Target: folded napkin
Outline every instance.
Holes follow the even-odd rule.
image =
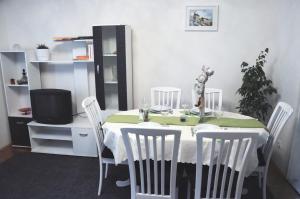
[[[207,117],[203,117],[201,121],[199,121],[199,117],[193,116],[187,116],[185,122],[180,121],[180,117],[170,116],[153,116],[149,115],[149,121],[152,122],[156,122],[163,125],[169,125],[190,126],[194,126],[200,123],[209,124],[213,124],[222,127],[246,128],[265,128],[265,125],[255,119],[243,119],[225,118]],[[116,114],[107,118],[106,122],[113,123],[122,123],[137,124],[142,122],[144,121],[139,120],[139,117],[135,115],[120,115]]]

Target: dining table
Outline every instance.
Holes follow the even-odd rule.
[[[114,156],[114,160],[116,165],[120,164],[127,160],[127,155],[121,132],[121,128],[127,128],[136,127],[134,128],[153,127],[157,128],[161,127],[181,130],[181,134],[178,157],[178,162],[183,163],[189,163],[196,164],[197,160],[197,145],[195,133],[199,130],[211,129],[214,128],[228,131],[233,130],[243,132],[254,132],[258,134],[258,139],[256,140],[254,150],[249,154],[249,158],[246,166],[245,175],[248,176],[257,168],[258,162],[257,149],[263,146],[267,142],[269,134],[265,125],[254,118],[237,113],[225,111],[217,111],[219,112],[210,111],[200,119],[198,115],[191,114],[189,111],[181,109],[174,109],[167,113],[149,113],[149,121],[145,122],[141,119],[139,109],[132,109],[134,110],[122,111],[114,114],[108,117],[102,127],[104,131],[104,145],[110,149]],[[211,141],[208,141],[202,146],[206,149],[203,150],[203,164],[209,166]],[[171,159],[172,154],[170,150],[165,150],[166,154],[165,160]],[[218,151],[214,154],[217,154],[221,151]],[[241,160],[238,160],[238,166]],[[215,150],[219,149],[217,146]]]

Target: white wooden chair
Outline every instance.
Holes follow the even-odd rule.
[[[176,191],[176,181],[177,163],[181,130],[172,130],[168,128],[161,128],[157,129],[147,128],[122,128],[121,130],[127,153],[130,172],[131,190],[131,199],[175,199]],[[166,139],[170,140],[171,138],[173,144],[170,177],[169,179],[165,179],[165,151]],[[137,150],[135,154],[138,154],[139,169],[139,173],[141,185],[140,186],[141,190],[138,190],[137,185],[136,171],[135,164],[135,160],[133,150]],[[165,194],[165,184],[169,180],[170,185],[169,194]],[[150,158],[154,159],[153,160],[153,169],[150,168]],[[159,178],[158,174],[159,173],[158,168],[159,160],[160,162],[160,174],[161,178]],[[144,172],[146,172],[146,182],[144,176]],[[154,189],[151,190],[151,185],[154,185]],[[143,170],[146,163],[146,171]],[[151,176],[154,176],[154,179],[151,179]],[[154,171],[151,175],[151,170]],[[160,183],[160,190],[159,187],[159,179]]]
[[[197,137],[197,152],[196,175],[195,192],[194,199],[200,199],[201,196],[203,172],[202,173],[203,165],[203,158],[202,158],[204,142],[212,141],[211,142],[209,166],[207,178],[207,183],[206,189],[206,194],[205,198],[232,198],[232,189],[236,171],[239,171],[237,175],[236,188],[234,196],[235,199],[241,198],[241,193],[242,191],[245,173],[245,169],[249,155],[255,145],[258,135],[257,133],[246,132],[242,132],[239,130],[208,130],[206,131],[198,131],[196,135]],[[219,148],[220,153],[215,153],[216,148]],[[230,171],[230,175],[226,174]]]
[[[103,171],[102,164],[106,164],[105,171],[105,178],[107,178],[107,176],[108,168],[109,164],[114,164],[114,158],[112,152],[106,147],[105,147],[103,143],[104,137],[102,126],[103,122],[101,114],[101,110],[96,98],[96,97],[93,96],[85,98],[82,102],[82,106],[84,109],[92,126],[97,146],[100,168],[100,177],[99,182],[98,195],[102,194],[101,193],[103,177]]]
[[[210,110],[216,111],[214,110],[221,111],[222,109],[222,91],[221,89],[211,88],[205,88],[205,108],[212,109]],[[194,89],[192,89],[192,100],[193,106],[197,103],[196,94]]]
[[[181,93],[181,89],[172,87],[155,87],[151,88],[151,106],[159,105],[166,106],[167,106],[173,109],[179,109],[180,107]]]
[[[259,164],[257,171],[259,175],[258,178],[260,187],[262,182],[263,184],[263,199],[266,199],[266,189],[267,177],[268,169],[272,154],[275,145],[279,136],[280,132],[282,132],[282,129],[293,112],[293,111],[292,107],[288,104],[283,102],[279,102],[276,106],[267,125],[267,129],[269,130],[270,134],[267,143],[263,146],[262,150],[258,150]]]

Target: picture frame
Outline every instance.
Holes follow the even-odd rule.
[[[196,6],[186,6],[186,10],[185,29],[187,31],[218,31],[218,24],[219,6],[217,5],[198,5]]]

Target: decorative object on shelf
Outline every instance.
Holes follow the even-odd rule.
[[[15,79],[11,78],[13,79],[10,79],[10,83],[11,85],[15,85],[16,84]]]
[[[82,42],[78,43],[77,41],[77,43],[73,45],[72,53],[73,55],[73,60],[89,60],[89,56],[87,54],[87,46],[85,42]]]
[[[89,56],[75,56],[77,57],[73,60],[89,60]]]
[[[94,49],[93,44],[88,44],[87,49],[88,49],[87,52],[88,50],[88,55],[90,60],[94,60]]]
[[[242,99],[239,100],[239,106],[237,107],[242,114],[257,118],[264,123],[266,120],[266,116],[268,115],[268,111],[272,108],[268,100],[268,96],[270,96],[278,91],[272,86],[272,81],[266,77],[265,73],[263,70],[264,65],[266,62],[266,57],[269,52],[269,50],[267,47],[263,52],[262,50],[256,60],[256,64],[251,66],[246,62],[242,62],[241,67],[241,71],[244,75],[242,79],[242,83],[241,87],[237,90],[237,94],[241,95]]]
[[[48,61],[50,58],[50,54],[48,46],[47,46],[44,44],[40,44],[37,46],[36,53],[38,62],[39,61]]]
[[[199,114],[200,118],[205,115],[205,83],[207,82],[208,78],[214,74],[214,71],[212,70],[208,67],[203,66],[202,68],[202,72],[196,79],[196,83],[194,84],[194,88],[195,94],[197,98],[195,99],[198,99],[197,104],[194,105],[199,108]]]
[[[217,31],[218,27],[218,5],[203,5],[199,6],[186,6],[186,20],[185,29],[191,31]]]
[[[12,49],[16,51],[20,51],[22,49],[21,45],[16,43],[17,44],[13,44],[12,47]]]
[[[20,111],[22,115],[27,115],[31,114],[31,108],[29,107],[24,107],[26,108],[21,108],[17,110]]]
[[[25,69],[22,70],[22,75],[21,79],[17,80],[17,83],[20,85],[28,84],[28,80]]]

